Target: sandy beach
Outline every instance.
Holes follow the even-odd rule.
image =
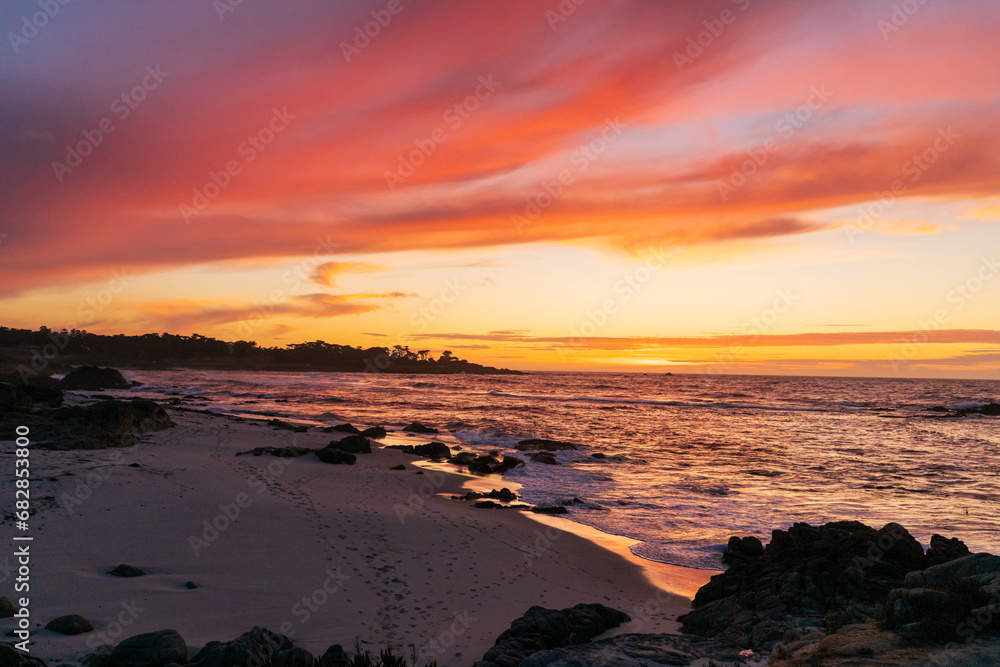
[[[419,458],[392,449],[359,455],[356,465],[327,465],[311,455],[299,458],[235,456],[254,447],[294,445],[319,448],[342,434],[292,433],[254,422],[188,411],[169,410],[176,427],[146,436],[134,447],[97,451],[32,451],[35,502],[32,582],[33,626],[67,614],[79,614],[93,622],[96,632],[67,637],[39,628],[31,653],[48,661],[71,661],[100,643],[115,644],[125,637],[166,628],[177,629],[193,653],[210,640],[228,641],[257,625],[288,635],[295,644],[319,655],[332,643],[409,653],[413,645],[421,662],[436,660],[443,665],[468,665],[478,660],[500,634],[532,605],[561,609],[583,602],[601,602],[634,617],[620,632],[677,632],[676,617],[689,609],[691,596],[713,573],[656,564],[628,554],[626,541],[551,516],[541,520],[517,511],[477,509],[448,497],[467,488],[502,488],[504,481],[416,467]],[[121,563],[147,571],[140,577],[116,577],[106,573]],[[407,437],[392,433],[382,444],[427,442],[426,436]]]

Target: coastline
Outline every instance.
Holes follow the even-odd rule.
[[[416,467],[417,458],[395,450],[374,449],[351,466],[327,465],[311,456],[295,459],[235,455],[259,446],[325,446],[332,437],[314,430],[303,434],[274,430],[263,423],[200,412],[170,409],[176,427],[148,435],[134,447],[94,451],[34,451],[37,562],[33,568],[34,622],[42,623],[65,614],[81,614],[93,623],[96,632],[67,637],[40,628],[31,653],[47,660],[72,660],[98,643],[115,643],[126,637],[165,628],[177,629],[193,652],[212,640],[228,641],[257,625],[288,635],[294,643],[318,655],[335,642],[349,647],[360,638],[362,647],[408,654],[412,644],[420,660],[437,659],[441,666],[477,661],[512,621],[534,605],[558,609],[584,602],[602,602],[634,617],[617,632],[678,632],[677,616],[689,610],[693,581],[706,582],[713,572],[663,566],[628,555],[579,524],[526,515],[516,511],[483,510],[447,497],[468,487],[470,476]],[[122,579],[105,573],[122,562],[148,571],[146,576]],[[382,444],[414,441],[392,433]]]

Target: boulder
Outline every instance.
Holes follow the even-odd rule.
[[[279,652],[275,658],[273,663],[274,667],[324,667],[314,657],[310,652],[300,647],[295,647],[290,649]]]
[[[972,555],[965,543],[957,538],[946,538],[935,533],[931,538],[930,547],[926,553],[926,566],[929,567],[940,564],[945,563],[970,555]]]
[[[557,465],[558,461],[554,455],[548,452],[535,452],[529,456],[530,461],[551,465]]]
[[[44,628],[54,632],[65,635],[77,635],[93,631],[94,627],[88,620],[81,616],[76,614],[58,617],[50,621]]]
[[[456,465],[463,466],[467,466],[477,459],[477,455],[471,452],[461,452],[448,459],[447,462]]]
[[[108,657],[107,664],[111,667],[164,667],[171,663],[183,664],[187,661],[188,651],[186,644],[182,638],[175,630],[166,629],[158,631],[137,635],[124,640],[113,649]]]
[[[422,456],[433,459],[447,459],[451,457],[451,451],[449,447],[443,443],[439,442],[432,442],[426,444],[414,446],[413,453]]]
[[[548,451],[573,450],[579,450],[578,446],[572,443],[543,439],[532,438],[520,441],[516,444],[515,448],[519,451],[537,451],[541,450]]]
[[[121,564],[113,569],[108,571],[107,574],[120,577],[136,577],[146,575],[147,572],[133,566],[125,564]]]
[[[351,435],[336,441],[332,441],[328,444],[328,448],[332,448],[339,449],[343,451],[356,454],[361,453],[371,453],[371,442],[366,438],[359,435]]]
[[[485,493],[470,491],[463,496],[453,496],[453,498],[460,500],[469,501],[487,498],[490,499],[500,500],[506,502],[512,502],[517,500],[518,496],[507,488],[504,488],[499,490],[495,489]]]
[[[16,609],[11,601],[6,597],[0,597],[0,618],[9,618],[14,616],[16,612]]]
[[[251,665],[276,665],[276,657],[293,649],[291,641],[283,635],[272,632],[258,625],[251,630],[229,642],[211,641],[193,657],[190,664],[200,667],[241,667]]]
[[[560,505],[544,505],[542,506],[536,506],[527,508],[531,513],[558,515],[568,513],[568,509],[564,506]]]
[[[34,403],[30,394],[24,388],[8,384],[0,384],[0,412],[21,413],[30,413],[34,407]]]
[[[75,390],[84,390],[93,391],[107,389],[128,389],[132,385],[114,368],[102,368],[95,366],[80,366],[67,373],[60,383],[62,389]]]
[[[390,467],[390,470],[405,470],[406,466],[404,464],[400,464],[395,466]]]
[[[46,663],[39,659],[28,656],[15,648],[11,644],[0,642],[0,667],[46,667]]]
[[[387,437],[387,431],[383,427],[379,426],[374,426],[361,431],[360,435],[372,439],[382,439]]]
[[[478,474],[501,474],[514,467],[521,466],[525,464],[523,460],[512,456],[504,456],[502,460],[498,460],[491,456],[478,456],[468,464],[469,471]]]
[[[600,604],[579,604],[571,608],[556,610],[533,606],[521,617],[513,621],[509,629],[500,635],[492,648],[485,653],[481,661],[476,663],[476,667],[506,667],[519,665],[533,653],[586,643],[608,630],[630,620],[628,615]]]
[[[340,644],[334,644],[325,651],[321,659],[322,667],[350,667],[352,663],[350,657]]]
[[[46,412],[44,422],[32,430],[37,440],[36,448],[52,450],[99,449],[130,446],[136,443],[139,435],[166,429],[175,426],[162,406],[150,400],[133,400],[129,401],[107,400],[88,405],[64,407]]]
[[[323,449],[319,449],[315,451],[317,458],[321,461],[328,464],[340,464],[353,465],[356,461],[356,455],[337,448],[332,447],[328,447]]]
[[[275,418],[267,421],[267,424],[278,430],[288,430],[293,432],[302,433],[308,432],[308,427],[303,425],[297,425]]]
[[[435,434],[439,433],[438,429],[424,425],[419,422],[412,422],[401,430],[408,432],[424,434]]]
[[[331,431],[342,432],[357,435],[361,434],[361,431],[352,425],[347,423],[336,425],[331,427]]]
[[[593,665],[609,666],[670,665],[747,665],[746,658],[732,647],[690,636],[663,634],[622,634],[608,638],[570,646],[535,652],[520,662],[519,667],[579,667]]]
[[[758,538],[752,536],[748,536],[741,539],[735,536],[731,537],[722,557],[723,562],[729,564],[742,561],[750,561],[764,555],[765,550],[761,542]]]

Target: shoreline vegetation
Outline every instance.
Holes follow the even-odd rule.
[[[524,374],[520,371],[486,366],[458,358],[447,349],[435,358],[430,350],[410,350],[408,346],[362,348],[317,341],[289,344],[284,347],[261,347],[254,341],[225,341],[196,334],[185,336],[165,333],[101,335],[74,329],[57,331],[42,327],[38,331],[0,327],[0,371],[19,374],[22,378],[61,372],[77,365],[95,365],[150,370],[167,370],[180,367],[192,369],[303,372],[323,371],[410,374]]]
[[[0,645],[0,665],[80,664],[86,667],[236,667],[321,667],[449,665],[544,667],[571,664],[742,666],[1000,664],[1000,556],[971,552],[960,539],[934,534],[927,550],[896,522],[877,529],[852,520],[775,529],[767,545],[753,537],[732,536],[722,557],[728,568],[720,573],[688,571],[702,580],[692,600],[680,585],[685,569],[664,565],[664,577],[653,577],[632,559],[532,514],[504,484],[502,473],[511,466],[532,464],[517,457],[485,460],[432,441],[435,425],[308,426],[204,412],[190,407],[96,397],[74,391],[130,386],[114,368],[80,367],[61,380],[21,385],[0,382],[0,420],[6,440],[17,423],[31,426],[34,511],[31,520],[47,557],[32,568],[34,597],[46,603],[32,608],[32,631],[17,637],[16,601],[0,598],[0,627],[16,639]],[[520,442],[517,450],[535,454],[576,444],[534,438]],[[28,640],[32,657],[14,647]]]

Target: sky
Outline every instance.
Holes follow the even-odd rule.
[[[610,0],[146,1],[7,0],[0,10],[0,326],[84,329],[96,333],[193,333],[272,346],[314,340],[369,347],[401,345],[522,370],[748,373],[1000,379],[1000,41],[1000,3],[974,0],[781,0]]]

